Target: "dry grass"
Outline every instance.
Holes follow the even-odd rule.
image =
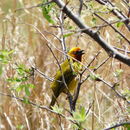
[[[55,48],[61,49],[61,45],[57,39],[53,36],[45,31],[51,32],[59,37],[62,35],[59,29],[51,27],[49,23],[45,19],[42,15],[42,12],[40,8],[35,8],[28,10],[20,10],[15,12],[16,9],[21,7],[30,6],[38,4],[37,0],[26,0],[18,0],[20,1],[14,0],[10,1],[6,0],[0,2],[0,43],[0,50],[15,50],[11,61],[3,66],[3,72],[0,78],[0,92],[21,97],[27,96],[24,91],[17,93],[13,88],[18,84],[12,84],[7,82],[6,79],[13,77],[16,73],[16,64],[24,64],[28,68],[32,67],[29,60],[33,58],[39,70],[40,70],[50,77],[53,76],[57,68],[56,62],[53,56],[46,45],[48,39],[56,48],[50,46],[59,60],[60,64],[63,60],[63,55]],[[81,106],[84,106],[86,110],[88,109],[90,104],[93,102],[83,126],[89,130],[97,130],[105,128],[115,123],[126,121],[130,121],[130,115],[128,112],[128,104],[124,100],[120,98],[107,86],[100,82],[89,79],[84,82],[81,88],[80,94],[77,105],[77,109],[80,109]],[[20,102],[16,99],[4,96],[0,96],[0,129],[4,130],[15,129],[27,129],[34,130],[38,129],[40,130],[44,129],[51,130],[66,129],[64,130],[73,129],[71,122],[65,119],[46,110],[35,107],[31,105]],[[115,88],[121,92],[130,89],[130,68],[122,63],[118,61],[111,57],[101,68],[95,72],[100,75],[105,80],[112,84],[118,82],[119,86]],[[79,35],[81,34],[77,33],[73,35],[66,38],[66,46],[70,48],[77,45],[84,49],[86,53],[83,58],[83,63],[86,65],[91,62],[92,59],[100,50],[101,52],[91,66],[95,66],[100,64],[104,60],[109,56],[106,53],[98,44],[85,34]],[[30,77],[27,83],[33,83],[36,87],[31,90],[31,94],[28,99],[43,106],[48,106],[52,93],[49,86],[50,82],[37,73],[35,73],[34,77]],[[102,36],[111,44],[117,47],[129,49],[127,42],[123,39],[119,39],[118,34],[113,31],[110,27],[104,27],[100,32]],[[60,106],[69,109],[67,99],[66,101],[63,93],[58,99]],[[65,21],[65,27],[72,26],[77,27],[70,21],[68,17]],[[121,31],[129,38],[129,34],[124,25],[123,27],[118,29]],[[118,69],[124,70],[120,77],[113,76]],[[38,33],[34,27],[35,26],[45,35],[46,39],[43,39],[39,33]],[[90,25],[91,16],[89,19],[84,13],[84,21]],[[64,110],[63,113],[66,117],[71,115]],[[99,24],[102,24],[101,20],[97,20]],[[126,13],[125,7],[121,9]],[[85,74],[86,75],[90,72],[86,71]],[[55,22],[57,20],[58,25],[58,19],[55,18]],[[110,18],[115,16],[109,15]],[[125,129],[124,127],[119,129]],[[120,4],[119,7],[123,5]],[[34,25],[30,26],[29,24]],[[100,5],[96,5],[97,7]]]

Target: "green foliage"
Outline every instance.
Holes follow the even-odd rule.
[[[130,89],[129,91],[128,89],[124,91],[123,94],[126,98],[127,97],[128,100],[130,100]]]
[[[94,3],[95,2],[91,1],[87,3],[87,6],[90,11],[93,7],[94,9]]]
[[[57,113],[62,114],[63,110],[63,108],[61,108],[56,105],[54,106],[52,106],[53,111],[55,111]]]
[[[93,16],[91,23],[94,25],[96,25],[97,21],[98,20],[94,17]]]
[[[122,22],[118,22],[117,24],[116,22],[116,27],[118,27],[118,28],[122,26],[123,25],[125,24]]]
[[[78,73],[73,71],[73,73],[72,71],[73,75],[77,75]]]
[[[11,59],[11,54],[13,54],[14,50],[9,51],[5,50],[1,50],[0,53],[0,63],[7,64]]]
[[[3,65],[1,63],[0,65],[0,75],[2,75],[3,69]]]
[[[127,111],[130,115],[130,106],[127,107]]]
[[[83,106],[80,110],[73,112],[73,116],[72,120],[75,120],[76,122],[83,123],[86,119],[86,111],[84,107]]]
[[[126,130],[130,130],[130,124],[127,124],[123,126],[126,128],[128,129]]]
[[[78,125],[74,125],[75,128],[82,129],[83,125],[82,127],[83,124],[86,120],[86,111],[84,107],[82,107],[76,111],[73,112],[73,117],[69,117],[70,120],[77,122]]]
[[[68,30],[69,28],[70,30],[74,28],[73,26],[68,26]]]
[[[10,51],[6,50],[0,50],[0,74],[1,76],[3,72],[3,68],[6,63],[7,65],[10,60],[11,60],[13,52],[15,51],[13,50]]]
[[[26,96],[30,96],[30,90],[28,89],[36,87],[32,84],[22,84],[20,85],[16,88],[17,93],[18,92],[19,92],[23,90],[25,91]]]
[[[33,84],[29,83],[28,82],[29,79],[32,74],[32,70],[27,68],[26,67],[26,66],[22,64],[18,64],[20,65],[17,65],[16,70],[16,75],[15,73],[14,77],[8,78],[7,81],[11,83],[12,83],[13,89],[17,91],[15,92],[19,92],[18,93],[24,90],[24,91],[26,95],[26,96],[30,96],[31,92],[30,94],[30,89],[33,89],[35,86]]]
[[[95,69],[97,67],[95,66],[90,66],[89,68],[91,69]]]
[[[51,16],[50,13],[52,10],[52,9],[55,5],[55,3],[49,3],[49,4],[41,6],[43,15],[44,17],[49,23],[54,24],[54,21]],[[42,3],[44,3],[48,2],[48,0],[43,0]]]
[[[24,97],[23,96],[23,101],[25,104],[29,104],[29,102],[28,98]]]
[[[19,75],[23,76],[28,73],[31,73],[31,69],[25,68],[27,67],[23,64],[18,64],[16,70]]]
[[[97,79],[101,76],[99,74],[95,74],[97,75],[90,74],[90,78],[93,80],[99,80]]]
[[[107,6],[102,6],[98,8],[98,11],[100,11],[99,13],[102,14],[103,12],[108,12],[109,11],[108,9]],[[101,13],[100,12],[101,12]]]
[[[68,37],[74,34],[73,31],[72,33],[68,33],[63,35],[64,38]]]
[[[17,128],[17,130],[21,130],[25,129],[24,126],[25,125],[19,125],[15,128]]]
[[[7,81],[10,82],[14,83],[13,82],[15,83],[16,82],[24,82],[28,80],[28,78],[26,77],[21,77],[23,78],[18,77],[14,77],[12,78],[8,78]]]
[[[116,77],[120,77],[122,75],[123,71],[122,69],[117,69],[114,74]]]

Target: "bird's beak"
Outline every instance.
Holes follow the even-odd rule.
[[[77,52],[79,53],[77,54],[81,55],[85,54],[84,50],[81,50]]]

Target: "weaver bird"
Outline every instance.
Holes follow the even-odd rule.
[[[65,60],[61,65],[61,69],[57,70],[54,80],[51,84],[50,86],[53,92],[52,98],[49,107],[50,108],[55,105],[56,100],[58,97],[62,92],[67,93],[68,90],[71,94],[72,93],[77,85],[78,81],[78,79],[76,77],[78,74],[80,70],[81,72],[82,66],[78,61],[82,62],[81,61],[83,53],[84,55],[84,50],[82,50],[78,47],[75,47],[71,49],[68,53],[68,54],[70,57],[70,58]]]

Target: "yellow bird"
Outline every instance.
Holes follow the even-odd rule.
[[[54,80],[51,84],[52,85],[50,85],[53,92],[52,98],[49,107],[50,108],[55,105],[56,100],[58,97],[62,92],[66,93],[68,88],[69,92],[73,92],[75,88],[77,85],[78,79],[77,81],[76,77],[81,69],[82,69],[82,65],[78,62],[76,61],[80,61],[81,63],[82,55],[84,54],[84,50],[82,50],[78,47],[75,47],[71,49],[68,53],[68,55],[72,57],[71,59],[70,57],[68,61],[68,59],[64,61],[61,65],[61,69],[57,70]],[[64,76],[65,83],[63,82],[63,78]],[[66,82],[66,86],[65,84]],[[61,82],[58,82],[59,81]]]

